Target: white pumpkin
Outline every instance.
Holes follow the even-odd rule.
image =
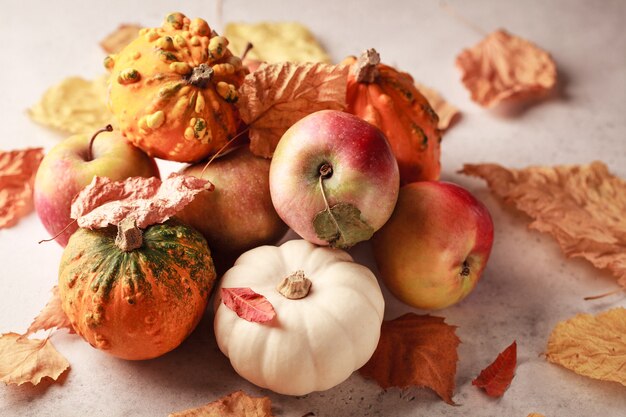
[[[291,240],[278,247],[264,246],[253,249],[241,255],[234,265],[223,277],[220,288],[233,288],[248,287],[267,298],[274,308],[277,317],[266,323],[249,322],[241,318],[219,300],[219,288],[214,323],[215,334],[219,348],[229,359],[236,372],[248,381],[281,394],[300,395],[332,388],[345,380],[368,361],[377,346],[384,313],[384,299],[374,274],[366,267],[355,263],[346,251],[316,246],[304,240]],[[308,294],[299,299],[289,299],[285,295],[297,294],[303,281],[297,271],[302,271],[311,284]]]

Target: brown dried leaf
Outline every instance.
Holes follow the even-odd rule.
[[[267,397],[251,397],[242,391],[236,391],[216,401],[207,404],[201,407],[169,414],[169,417],[272,417],[274,416],[271,410],[271,400]]]
[[[484,389],[488,396],[499,397],[503,395],[511,383],[514,376],[517,363],[517,345],[515,341],[497,356],[496,360],[487,367],[481,371],[479,375],[472,381],[472,385],[474,385]]]
[[[345,106],[347,78],[349,67],[342,65],[281,63],[283,64],[262,64],[257,71],[247,75],[240,89],[240,97],[237,104],[243,121],[250,126],[251,151],[258,156],[271,157],[279,140],[287,129],[296,122],[307,115],[320,110],[327,109],[342,110]]]
[[[531,413],[526,417],[546,417],[543,414],[537,413]]]
[[[439,117],[438,125],[438,129],[442,131],[446,130],[460,114],[460,110],[443,99],[443,98],[437,91],[417,82],[416,87],[423,96],[425,96],[431,106]]]
[[[52,297],[40,313],[34,320],[27,330],[26,336],[34,333],[40,330],[46,330],[54,328],[59,329],[65,328],[69,330],[70,333],[75,333],[70,321],[62,308],[62,303],[60,298],[58,286],[54,286],[52,289]]]
[[[10,227],[16,224],[20,218],[30,213],[33,209],[33,184],[36,173],[40,163],[44,156],[42,148],[29,148],[31,149],[8,151],[0,151],[0,229]]]
[[[578,314],[573,318],[557,324],[548,341],[546,357],[550,362],[556,363],[581,375],[607,381],[614,381],[626,386],[626,308],[615,308],[594,316],[587,314]]]
[[[464,50],[457,56],[456,63],[462,73],[462,81],[471,94],[473,100],[483,106],[492,107],[505,100],[519,100],[538,97],[544,94],[555,86],[557,77],[556,65],[548,53],[528,41],[500,29],[492,33],[475,46]]]
[[[247,58],[273,63],[278,62],[318,62],[329,63],[331,59],[307,27],[295,22],[261,22],[259,23],[230,23],[225,26],[224,35],[229,41],[229,47],[233,54],[241,56],[249,41],[254,47],[247,53]]]
[[[15,333],[8,333],[0,336],[0,380],[6,384],[11,384],[20,385],[27,382],[37,385],[43,377],[49,377],[55,380],[69,367],[69,363],[54,347],[48,338],[42,340],[30,339]]]
[[[105,37],[100,43],[100,45],[107,54],[115,54],[119,52],[139,35],[139,31],[142,27],[135,24],[121,24],[116,30]]]
[[[360,373],[367,378],[373,378],[384,389],[391,387],[405,388],[409,386],[427,387],[432,389],[445,401],[449,404],[454,404],[452,399],[455,383],[456,367],[458,359],[457,348],[460,342],[455,333],[456,326],[450,326],[444,322],[444,318],[427,315],[419,315],[409,313],[390,321],[384,321],[382,325],[380,341],[372,357],[365,366],[360,369]]]
[[[113,181],[105,177],[97,177],[75,197],[71,207],[71,218],[76,219],[79,226],[85,228],[103,228],[110,224],[117,225],[124,219],[134,219],[137,227],[144,228],[153,224],[162,223],[174,215],[190,202],[199,193],[206,190],[212,190],[213,186],[209,181],[192,176],[187,176],[177,173],[172,173],[164,182],[157,178],[132,177],[122,181]]]
[[[483,178],[487,181],[491,191],[533,218],[530,228],[549,233],[554,236],[567,256],[585,258],[598,268],[610,270],[618,279],[619,284],[626,287],[626,209],[626,181],[611,175],[606,166],[600,162],[594,162],[588,165],[545,167],[531,167],[519,170],[508,169],[496,164],[464,165],[462,173]]]
[[[29,116],[37,123],[73,134],[84,133],[91,133],[113,122],[113,116],[106,105],[107,93],[106,81],[109,76],[103,76],[91,81],[77,77],[71,77],[52,87],[45,92],[39,103],[35,104],[28,112]]]

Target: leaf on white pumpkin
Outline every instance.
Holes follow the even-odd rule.
[[[69,363],[54,347],[48,338],[43,340],[29,339],[21,335],[14,333],[8,333],[0,336],[0,380],[6,384],[20,385],[27,382],[37,385],[44,377],[49,377],[55,380],[69,367]]]
[[[326,210],[321,211],[313,218],[313,225],[317,235],[321,239],[329,242],[330,246],[344,249],[348,248],[361,241],[369,240],[374,233],[374,229],[362,219],[360,210],[352,204],[346,203],[339,203]]]
[[[251,322],[265,323],[272,320],[277,315],[271,303],[262,295],[255,292],[249,288],[222,288],[220,293],[223,303],[230,309],[236,313],[239,317]]]
[[[26,335],[32,334],[40,330],[46,330],[54,328],[59,329],[65,328],[69,330],[70,333],[75,333],[70,321],[68,317],[63,310],[60,296],[58,286],[54,286],[52,289],[52,297],[46,305],[28,328]]]
[[[198,193],[207,190],[213,190],[213,185],[207,180],[177,173],[172,173],[164,182],[157,178],[132,177],[121,181],[114,181],[104,177],[97,177],[75,197],[71,207],[71,217],[77,220],[79,226],[85,228],[102,228],[110,225],[118,225],[123,219],[133,219],[138,228],[145,228],[153,224],[162,223],[174,215],[193,200]]]

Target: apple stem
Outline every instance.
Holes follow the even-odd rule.
[[[251,42],[247,42],[247,43],[243,52],[241,56],[241,60],[244,60],[246,56],[249,52],[254,46]]]
[[[326,196],[323,184],[323,180],[331,177],[333,173],[333,169],[331,164],[325,163],[319,167],[319,174],[320,172],[319,181],[319,185],[324,202],[325,206],[325,210],[329,215],[333,222],[337,230],[337,231],[341,232],[341,228],[335,217],[332,212]]]
[[[38,244],[40,244],[46,242],[52,241],[54,240],[64,232],[71,226],[78,221],[76,220],[74,220],[68,224],[56,234],[55,235],[48,239],[44,239],[39,241]]]
[[[113,128],[111,124],[108,124],[108,125],[94,133],[89,143],[87,159],[87,161],[92,161],[93,159],[93,144],[95,140],[95,139],[100,133],[107,132],[112,132]]]
[[[203,168],[200,174],[199,178],[203,178],[204,174],[206,170],[213,161],[216,158],[222,155],[223,153],[228,147],[230,145],[238,138],[240,137],[250,129],[249,126],[244,129],[238,133],[232,138],[215,153],[208,161]]]

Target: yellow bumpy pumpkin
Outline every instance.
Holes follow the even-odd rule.
[[[238,98],[237,91],[246,73],[239,57],[233,56],[227,47],[228,40],[211,30],[207,22],[199,18],[191,20],[181,13],[176,12],[166,16],[162,27],[142,29],[138,37],[124,48],[119,54],[108,56],[105,60],[105,65],[111,72],[109,80],[109,106],[116,118],[120,130],[129,141],[152,156],[182,162],[191,162],[199,160],[215,152],[236,134],[239,123],[238,111],[234,105]]]

